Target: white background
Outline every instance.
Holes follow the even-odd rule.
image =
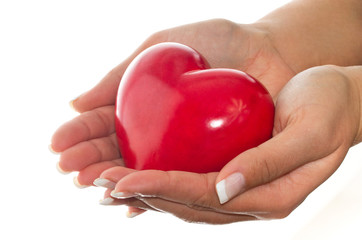
[[[139,239],[143,238],[160,239],[339,239],[361,239],[362,196],[362,145],[352,148],[341,167],[330,179],[307,198],[305,202],[284,220],[239,223],[221,226],[216,226],[185,223],[169,215],[149,212],[132,219],[125,218],[126,207],[108,207],[99,205],[98,200],[103,196],[103,190],[95,188],[77,189],[72,182],[73,175],[64,176],[58,173],[55,168],[58,157],[47,151],[51,136],[57,126],[77,115],[68,107],[68,102],[95,84],[112,68],[125,58],[147,37],[155,31],[187,23],[214,18],[225,18],[241,23],[253,22],[288,1],[284,0],[222,1],[203,0],[163,1],[96,1],[92,0],[74,1],[67,0],[59,1],[0,1],[0,184],[1,193],[0,204],[0,239]]]

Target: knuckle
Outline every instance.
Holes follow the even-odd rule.
[[[267,146],[258,146],[248,151],[244,154],[246,160],[245,163],[249,172],[248,174],[251,181],[248,185],[250,188],[271,182],[271,181],[280,176],[280,175],[283,170],[281,164],[279,163],[281,156],[279,156],[277,152],[274,151]]]
[[[214,185],[215,184],[211,184],[210,179],[209,179],[207,174],[201,174],[202,181],[199,182],[203,184],[199,187],[202,189],[205,189],[202,193],[189,204],[189,207],[200,210],[200,209],[205,210],[205,208],[208,209],[212,209],[212,207],[214,204],[213,198],[211,195],[212,192],[215,192]]]
[[[261,184],[267,183],[269,182],[278,176],[278,168],[273,158],[268,158],[270,159],[264,158],[260,158],[256,161],[255,170],[255,175],[253,176],[258,176],[259,174],[260,178]]]

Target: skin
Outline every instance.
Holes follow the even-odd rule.
[[[82,114],[63,125],[54,133],[51,145],[53,151],[60,153],[59,168],[66,172],[79,171],[78,182],[82,185],[91,185],[96,178],[101,177],[116,183],[115,192],[121,192],[125,194],[123,199],[114,199],[113,204],[124,204],[130,206],[130,213],[141,213],[143,209],[167,212],[189,222],[223,223],[257,219],[283,218],[290,214],[309,194],[329,177],[340,165],[350,147],[361,141],[362,74],[361,69],[362,36],[362,5],[361,1],[310,1],[306,0],[292,2],[268,15],[254,24],[243,25],[220,19],[187,25],[159,32],[151,36],[127,59],[115,68],[96,86],[72,102],[73,108]],[[244,152],[231,161],[219,173],[199,174],[183,172],[137,171],[124,167],[117,146],[114,127],[114,104],[117,88],[126,67],[138,53],[149,46],[164,41],[180,42],[197,49],[209,62],[212,67],[225,67],[243,70],[261,81],[271,93],[276,103],[276,114],[273,138],[258,147]],[[216,193],[215,184],[235,172],[241,172],[245,178],[245,187],[231,200],[221,206]],[[107,189],[104,198],[110,197],[111,189]],[[304,35],[309,37],[300,38],[301,31],[305,31]],[[335,64],[340,66],[320,66],[325,64]]]
[[[281,92],[276,104],[276,122],[274,130],[274,137],[269,141],[255,148],[241,154],[224,167],[220,173],[198,174],[183,172],[167,172],[151,170],[143,171],[136,171],[121,167],[112,168],[102,173],[101,177],[117,183],[114,191],[126,193],[126,199],[116,201],[117,204],[126,204],[147,209],[151,208],[171,213],[184,220],[194,222],[204,222],[217,224],[256,219],[268,219],[283,218],[289,215],[311,192],[328,178],[340,165],[350,147],[360,141],[360,87],[356,88],[357,84],[352,77],[345,76],[349,69],[332,66],[323,66],[307,70],[295,76],[290,81]],[[244,173],[248,180],[247,190],[224,205],[220,205],[214,187],[214,183],[235,171]],[[355,73],[362,73],[362,66]],[[109,197],[108,191],[104,197]],[[360,86],[362,78],[358,80]]]

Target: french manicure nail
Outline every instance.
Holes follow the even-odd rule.
[[[111,205],[113,203],[114,199],[109,197],[102,199],[98,202],[102,205]]]
[[[73,179],[73,184],[74,182],[75,186],[81,189],[89,187],[90,186],[85,185],[81,185],[78,180],[77,176],[76,175]]]
[[[100,178],[96,178],[98,179],[95,179],[93,183],[95,186],[102,187],[110,189],[114,189],[116,185],[117,184],[113,182],[108,180],[109,179]]]
[[[120,199],[125,199],[134,197],[138,196],[137,194],[124,192],[117,192],[114,190],[113,190],[110,195],[115,198]]]
[[[59,173],[66,175],[70,173],[71,172],[65,171],[60,167],[59,162],[57,162],[56,166],[56,170],[57,169]]]
[[[126,214],[126,217],[129,218],[133,218],[143,213],[145,211],[136,211],[138,212],[130,211],[128,210]]]
[[[223,204],[227,202],[241,192],[244,188],[245,184],[245,180],[244,176],[240,173],[233,173],[223,180],[217,183],[216,185],[216,189],[220,204]]]
[[[48,147],[49,151],[54,154],[57,155],[58,155],[60,154],[53,149],[51,144],[49,144]]]
[[[74,99],[69,102],[69,106],[74,110],[76,111],[76,109],[74,107],[74,103],[78,100],[80,96],[78,96],[78,97]]]
[[[70,108],[74,110],[75,110],[74,105],[74,101],[76,100],[71,100],[69,103]]]

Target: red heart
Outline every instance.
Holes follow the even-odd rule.
[[[210,69],[208,64],[198,52],[186,46],[175,43],[162,43],[149,48],[136,57],[127,69],[121,81],[118,92],[116,104],[116,129],[120,150],[127,167],[137,169],[181,170],[201,173],[218,171],[229,161],[244,151],[257,146],[270,138],[272,133],[274,114],[274,106],[272,98],[264,87],[252,77],[243,72],[229,69]]]

